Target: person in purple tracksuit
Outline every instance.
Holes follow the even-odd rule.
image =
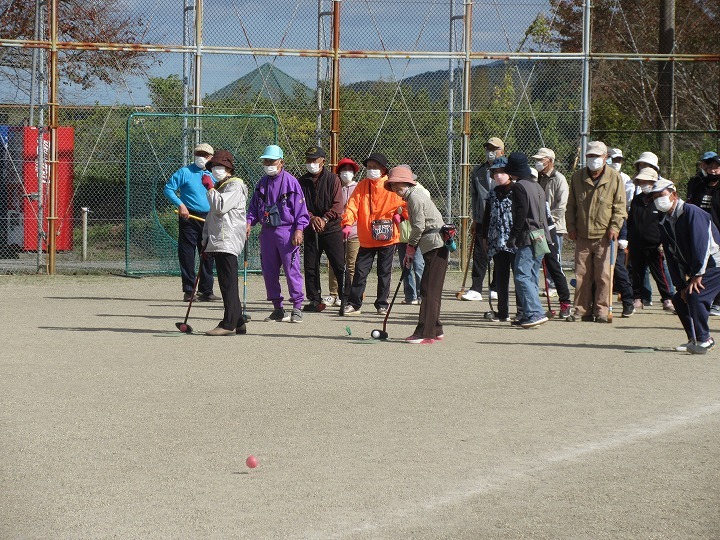
[[[268,145],[261,156],[265,173],[258,183],[251,199],[247,213],[247,232],[248,236],[253,225],[258,224],[262,227],[259,235],[262,271],[267,293],[267,299],[273,303],[274,310],[264,321],[288,321],[297,323],[302,322],[303,284],[303,276],[300,264],[300,247],[303,242],[303,231],[309,223],[309,216],[302,190],[298,180],[284,169],[283,151],[278,145]],[[284,311],[280,280],[280,267],[285,273],[290,301],[293,306],[289,315]]]

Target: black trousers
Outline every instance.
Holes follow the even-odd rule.
[[[320,303],[321,299],[320,260],[323,252],[326,254],[331,270],[335,275],[338,285],[338,294],[341,299],[344,292],[343,273],[345,262],[342,232],[340,230],[322,235],[316,233],[310,226],[305,229],[304,242],[304,274],[307,300]]]
[[[195,258],[202,253],[202,240],[203,222],[195,219],[185,219],[179,218],[178,225],[178,256],[181,274],[183,292],[189,293],[193,291],[194,283],[197,276],[195,268]],[[209,256],[204,261],[201,257],[199,267],[200,277],[198,285],[198,293],[208,295],[213,293],[213,257]],[[206,214],[194,213],[199,217],[205,218]]]
[[[671,298],[670,288],[665,275],[661,252],[655,247],[648,248],[634,248],[630,250],[630,262],[632,270],[632,282],[633,294],[635,299],[642,299],[646,272],[648,268],[657,285],[658,291],[663,301]]]
[[[500,251],[493,256],[493,264],[494,270],[496,291],[498,296],[496,313],[499,319],[509,319],[509,293],[510,275],[515,257],[514,253],[504,251]]]
[[[543,267],[547,272],[549,281],[554,283],[561,303],[570,303],[570,294],[567,279],[562,269],[559,251],[559,246],[555,229],[551,229],[551,234],[553,243],[549,244],[550,252],[545,255],[543,259]]]
[[[488,255],[481,237],[481,225],[476,223],[476,232],[473,250],[473,261],[471,275],[472,279],[471,290],[482,293],[483,289],[483,285],[488,267]],[[495,273],[493,272],[490,287],[494,289],[495,285]]]
[[[227,330],[234,330],[243,324],[241,303],[239,296],[238,273],[238,259],[236,255],[230,253],[216,252],[212,255],[214,255],[216,266],[219,286],[223,300],[224,310],[224,316],[219,326]]]
[[[633,288],[626,262],[627,258],[626,251],[616,247],[617,251],[613,283],[613,291],[615,294],[619,293],[621,295],[623,306],[629,306],[633,304]]]
[[[377,274],[378,278],[377,291],[377,296],[374,304],[376,309],[388,307],[388,298],[390,290],[390,283],[392,275],[392,267],[394,256],[396,249],[396,244],[392,245],[374,248],[360,247],[356,261],[355,273],[353,279],[348,299],[348,305],[358,309],[362,304],[362,297],[365,290],[367,279],[375,257],[377,254]]]
[[[429,339],[434,339],[438,336],[444,334],[442,323],[439,318],[440,314],[442,293],[448,264],[449,252],[447,248],[443,246],[423,254],[425,265],[420,287],[422,299],[420,307],[418,324],[413,334],[414,336]]]

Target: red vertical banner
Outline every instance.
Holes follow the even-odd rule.
[[[49,196],[48,184],[50,167],[48,163],[49,155],[49,131],[43,132],[43,168],[42,175],[38,175],[38,131],[36,127],[23,127],[22,132],[22,173],[27,196],[23,204],[24,229],[23,234],[24,241],[23,250],[34,251],[38,249],[38,206],[41,193],[43,204],[43,227],[47,234],[48,228],[47,224]],[[57,188],[57,230],[56,248],[59,252],[72,250],[73,232],[73,210],[72,206],[73,188],[73,171],[74,127],[59,127],[57,129],[58,143]],[[43,241],[42,249],[46,251],[47,243]]]

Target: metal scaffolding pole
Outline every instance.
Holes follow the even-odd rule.
[[[584,0],[583,9],[583,53],[582,60],[583,64],[582,79],[582,103],[581,134],[580,141],[579,162],[581,167],[585,167],[585,149],[587,145],[589,133],[590,113],[590,66],[591,32],[591,9],[590,0]]]
[[[339,155],[340,112],[339,93],[340,77],[339,70],[340,66],[339,47],[340,21],[340,0],[333,0],[333,24],[332,45],[333,61],[332,76],[331,109],[330,159],[330,166],[334,168],[338,161]]]
[[[192,55],[188,52],[183,52],[183,94],[182,99],[183,113],[186,114],[190,113],[189,107],[190,99],[190,83],[192,72]],[[191,23],[195,8],[191,0],[184,0],[183,15],[183,46],[189,46],[191,42]],[[190,148],[188,119],[185,115],[182,120],[183,130],[182,138],[183,156],[185,162],[190,162],[192,153]]]
[[[59,0],[50,0],[50,33],[51,45],[49,67],[49,164],[49,172],[48,236],[47,248],[48,252],[48,273],[54,276],[56,269],[57,204],[58,158],[58,101],[57,97],[58,75],[58,51],[56,46],[58,35],[58,6]],[[41,154],[44,149],[44,143],[39,149]],[[39,173],[41,179],[43,175],[42,169]]]
[[[194,69],[194,84],[193,107],[193,114],[198,115],[194,117],[194,126],[193,147],[201,142],[201,131],[202,129],[200,115],[202,111],[202,98],[201,94],[202,88],[202,38],[203,16],[203,0],[196,0],[195,9],[195,46]]]
[[[471,76],[471,59],[470,55],[472,28],[472,14],[473,0],[464,0],[464,6],[463,49],[464,53],[463,76],[462,117],[461,174],[460,199],[460,237],[464,240],[469,237],[469,228],[468,224],[469,216],[469,185],[470,167],[469,144],[471,131],[470,126],[470,98]],[[459,254],[461,267],[467,260],[467,242],[462,241]]]
[[[454,90],[455,84],[455,59],[449,58],[449,64],[448,87],[448,123],[447,174],[445,218],[447,222],[452,222],[452,190],[453,178],[454,142],[455,137],[454,126],[454,120],[455,112],[454,108],[455,94]],[[450,0],[450,16],[449,51],[453,51],[455,46],[455,21],[464,19],[462,15],[455,15],[455,0]]]

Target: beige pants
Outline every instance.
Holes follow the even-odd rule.
[[[575,259],[576,286],[574,300],[576,316],[581,316],[592,313],[596,316],[607,317],[609,305],[611,287],[610,278],[610,257],[609,240],[606,235],[599,239],[593,239],[580,238],[576,239]],[[592,289],[595,283],[595,292],[593,300]]]
[[[356,238],[347,240],[346,262],[348,275],[346,278],[346,282],[351,283],[354,275],[355,265],[360,245],[359,240]],[[329,267],[328,270],[329,295],[337,298],[338,292],[338,284],[335,275]]]

